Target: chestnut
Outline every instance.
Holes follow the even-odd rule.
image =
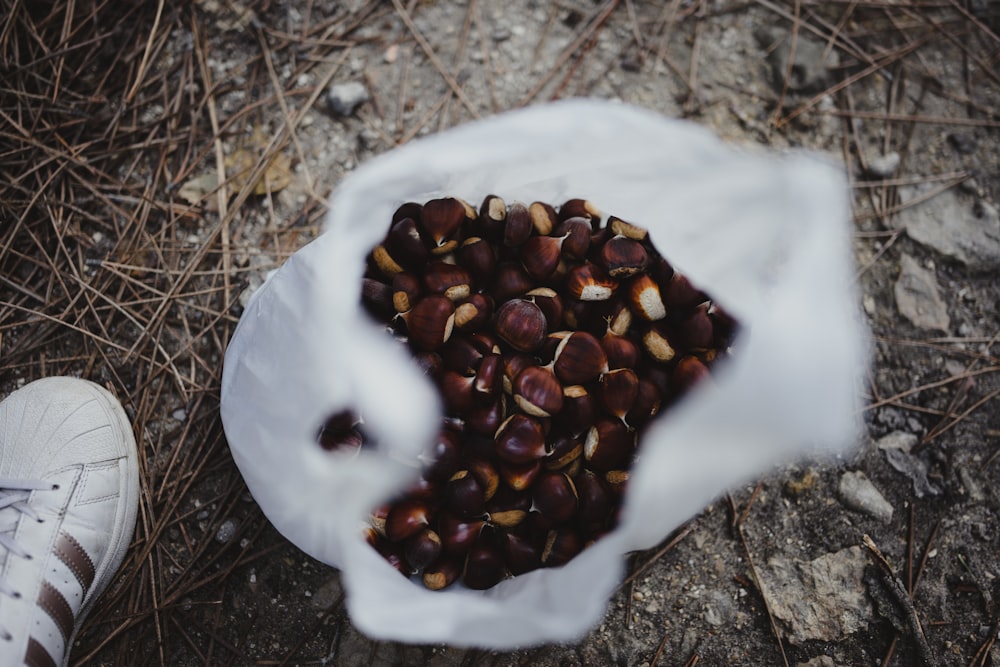
[[[566,256],[576,260],[581,260],[585,259],[590,249],[592,229],[589,219],[581,217],[573,217],[562,221],[554,230],[553,235],[563,238],[562,251]]]
[[[474,332],[486,326],[490,321],[493,310],[492,300],[483,294],[475,293],[461,301],[456,307],[454,327],[464,333]]]
[[[496,313],[495,322],[496,331],[499,337],[516,350],[523,352],[533,352],[541,347],[545,339],[547,328],[547,322],[541,309],[533,302],[523,299],[513,299],[500,306]]]
[[[421,226],[432,243],[434,247],[441,248],[458,232],[460,227],[467,217],[467,209],[465,204],[456,198],[442,198],[429,201],[423,205],[420,218]]]
[[[429,528],[425,529],[407,539],[404,543],[402,553],[406,561],[413,570],[421,570],[436,560],[442,551],[442,543],[437,533]]]
[[[616,235],[609,239],[601,246],[600,257],[602,264],[612,278],[623,278],[635,275],[645,270],[648,262],[648,256],[644,247],[640,242],[621,235]]]
[[[425,502],[411,499],[398,501],[390,508],[385,523],[385,535],[391,542],[399,542],[412,536],[424,529],[430,522],[431,516],[430,506]]]
[[[516,403],[525,413],[538,417],[550,417],[558,413],[563,408],[563,389],[553,372],[546,367],[534,366],[528,366],[518,373],[513,382],[512,387],[513,396]]]
[[[578,505],[578,497],[575,485],[569,475],[561,472],[547,472],[541,474],[534,485],[532,494],[534,506],[545,518],[555,523],[566,522],[575,515]]]
[[[647,274],[643,274],[632,280],[628,287],[628,300],[629,306],[638,316],[647,321],[656,321],[666,317],[667,311],[661,292],[660,286]]]
[[[504,230],[504,244],[510,247],[516,247],[521,245],[527,241],[533,230],[533,225],[531,216],[528,207],[519,202],[514,202],[507,207],[507,212]]]
[[[450,338],[454,324],[454,315],[455,307],[452,301],[443,295],[428,295],[418,301],[409,312],[401,315],[405,321],[410,341],[419,349],[425,351],[433,351],[440,347]]]
[[[459,579],[462,573],[463,560],[454,557],[442,556],[425,568],[422,577],[422,581],[425,587],[431,590],[440,590],[446,588]]]
[[[543,281],[551,277],[555,272],[560,260],[563,237],[543,236],[531,236],[521,245],[520,258],[526,273],[532,278],[538,281]]]
[[[576,436],[587,431],[593,424],[597,414],[597,399],[582,385],[570,385],[563,388],[563,408],[554,419],[554,423],[567,433]]]
[[[541,567],[541,546],[524,537],[508,531],[503,533],[501,548],[507,567],[510,573],[515,576],[529,572]]]
[[[405,217],[392,224],[384,242],[384,247],[397,263],[407,271],[416,272],[420,271],[431,258],[424,239],[421,237],[418,225],[414,218]]]
[[[480,540],[475,543],[470,549],[467,556],[465,568],[462,578],[463,583],[472,590],[483,590],[493,587],[506,577],[506,567],[502,555],[497,547]]]
[[[638,395],[639,385],[639,378],[631,368],[619,368],[605,374],[600,378],[598,396],[601,404],[607,412],[622,420],[634,404]]]
[[[570,270],[565,278],[566,289],[571,296],[580,301],[603,301],[611,298],[618,287],[618,283],[606,274],[604,270],[592,263],[587,262]]]
[[[478,537],[485,523],[483,519],[475,518],[464,519],[449,512],[441,512],[438,517],[438,533],[441,539],[443,550],[448,555],[461,556],[467,553],[469,549]]]
[[[591,223],[595,228],[603,216],[602,212],[591,202],[585,199],[579,198],[574,198],[568,200],[561,205],[558,210],[558,215],[560,220],[564,220],[575,217],[583,217],[591,221]]]
[[[643,334],[642,339],[643,347],[652,359],[659,362],[669,362],[676,356],[677,352],[676,346],[672,341],[673,335],[663,326],[655,324],[647,328]]]
[[[543,202],[535,201],[530,204],[528,208],[529,213],[535,233],[542,236],[551,235],[555,227],[558,223],[558,215],[554,208],[550,205]]]
[[[441,294],[453,301],[457,302],[469,297],[472,291],[471,276],[468,271],[457,265],[438,260],[428,264],[423,274],[423,286],[428,294]]]
[[[540,557],[542,564],[546,567],[555,567],[565,564],[580,552],[583,547],[583,541],[576,530],[568,526],[557,528],[549,531]]]
[[[478,218],[477,217],[479,227],[485,237],[494,242],[502,240],[507,213],[507,206],[503,199],[493,194],[488,194],[484,199],[480,207]]]
[[[537,419],[518,413],[507,418],[501,425],[497,431],[495,439],[497,455],[502,459],[514,463],[527,463],[544,457],[546,453],[545,436],[541,423]]]
[[[635,432],[630,430],[620,419],[600,418],[588,432],[583,447],[584,456],[588,466],[593,470],[603,472],[614,469],[627,467],[631,460],[635,447]]]
[[[498,265],[494,276],[492,294],[497,303],[501,303],[516,297],[523,295],[537,286],[535,281],[526,273],[520,262],[503,262]]]
[[[465,239],[455,252],[455,258],[458,264],[469,272],[479,284],[487,284],[492,280],[495,274],[497,265],[497,258],[494,250],[490,244],[480,237],[470,237]]]
[[[539,306],[545,316],[548,330],[552,330],[561,327],[563,319],[563,303],[561,298],[555,290],[547,287],[540,287],[531,290],[525,293],[524,297]]]
[[[467,470],[463,469],[456,472],[448,481],[444,488],[445,498],[448,507],[461,517],[470,517],[481,516],[485,511],[485,492],[476,477]]]
[[[648,236],[648,230],[640,226],[625,221],[615,216],[609,216],[607,226],[614,234],[622,236],[638,241],[645,241]]]
[[[535,460],[524,463],[513,463],[501,460],[498,465],[500,477],[507,486],[516,491],[523,491],[529,488],[535,480],[542,468],[540,460]]]
[[[574,331],[563,337],[555,352],[552,365],[555,375],[566,385],[586,384],[608,370],[608,361],[606,353],[598,340],[592,335],[584,331]]]
[[[663,288],[663,298],[667,306],[681,308],[685,308],[692,307],[707,300],[707,296],[703,292],[692,285],[685,275],[675,269]]]

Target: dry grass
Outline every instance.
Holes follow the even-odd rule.
[[[335,69],[307,90],[280,86],[275,62],[291,67],[290,82],[320,62],[342,62],[353,46],[352,33],[364,22],[392,18],[401,22],[449,86],[449,92],[419,122],[447,126],[450,106],[462,106],[471,117],[502,109],[490,80],[490,99],[470,99],[456,76],[468,37],[479,32],[480,8],[471,3],[455,66],[449,66],[411,20],[417,3],[368,3],[353,13],[339,12],[292,36],[251,23],[245,30],[257,54],[245,65],[252,89],[266,91],[243,108],[227,112],[219,107],[229,82],[211,80],[209,39],[188,2],[157,2],[0,0],[0,390],[47,375],[68,374],[92,378],[116,392],[126,407],[142,446],[142,500],[137,534],[120,579],[91,616],[74,658],[86,663],[96,655],[130,664],[129,646],[156,646],[149,654],[166,663],[171,643],[185,643],[208,664],[238,653],[214,627],[207,642],[193,639],[173,612],[187,604],[221,605],[214,593],[236,567],[270,555],[273,542],[255,540],[267,523],[242,500],[246,490],[228,454],[217,410],[221,361],[237,316],[246,267],[238,252],[255,211],[268,203],[253,194],[253,185],[280,151],[302,154],[296,128],[305,111],[315,104]],[[720,11],[740,11],[748,4],[759,4],[798,33],[819,36],[848,61],[837,85],[793,106],[783,93],[773,101],[772,127],[777,130],[816,110],[824,96],[834,95],[838,106],[823,112],[885,123],[884,146],[907,154],[914,125],[928,124],[997,128],[1000,118],[978,87],[997,88],[1000,37],[958,0],[814,2],[757,0]],[[703,23],[713,17],[703,3],[668,2],[655,12],[631,0],[613,0],[594,6],[581,18],[577,36],[512,106],[585,92],[600,74],[583,81],[597,35],[612,17],[628,24],[634,38],[621,49],[643,63],[661,59],[688,93],[686,111],[699,113],[698,53]],[[264,108],[281,119],[246,179],[227,174],[222,142],[257,125]],[[326,190],[318,186],[297,216],[265,230],[264,239],[279,260],[295,245],[282,243],[283,235],[315,228]],[[965,88],[941,91],[921,50],[933,43],[949,43],[963,58]],[[892,183],[858,184],[877,224],[871,238],[895,240],[888,219],[900,210]],[[176,195],[180,185],[211,165],[223,185],[199,205],[190,205]],[[883,109],[859,108],[851,88],[877,74],[889,82]],[[928,86],[967,111],[949,118],[924,115],[920,103]],[[224,544],[214,540],[215,529],[227,517],[243,512],[239,535]],[[667,46],[681,32],[691,41],[689,62],[674,62]],[[172,30],[187,30],[195,37],[189,50],[170,52]],[[846,132],[844,154],[849,162],[859,158],[861,138]],[[395,109],[390,94],[379,113],[402,118],[403,92]],[[216,509],[206,515],[190,502],[194,489]],[[193,537],[187,527],[194,516],[209,527]],[[416,134],[416,126],[391,140],[400,144]],[[903,395],[874,399],[897,405]],[[967,174],[947,174],[951,186]]]

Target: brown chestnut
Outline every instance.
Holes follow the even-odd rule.
[[[478,537],[485,524],[484,520],[477,518],[464,519],[449,512],[441,512],[438,517],[438,533],[441,539],[443,550],[446,554],[460,556],[466,553]]]
[[[533,302],[523,299],[513,299],[500,306],[496,313],[495,324],[496,334],[515,349],[522,352],[532,352],[540,348],[545,340],[547,325],[545,317],[541,309]]]
[[[546,519],[556,523],[566,522],[575,515],[578,505],[577,491],[572,479],[565,472],[546,472],[542,473],[535,482],[532,495],[534,506]]]
[[[535,233],[542,236],[546,236],[552,234],[553,229],[558,223],[558,216],[554,208],[550,205],[543,202],[535,201],[530,204],[528,208],[532,223]]]
[[[439,248],[443,246],[458,232],[460,227],[467,217],[467,209],[465,204],[456,198],[443,198],[429,201],[423,205],[420,220],[421,226],[435,247]]]
[[[545,438],[543,427],[538,420],[523,414],[517,413],[507,418],[498,429],[495,439],[497,455],[504,460],[514,463],[527,463],[544,457],[546,453]]]
[[[458,264],[467,270],[479,284],[487,284],[493,279],[497,265],[497,258],[493,247],[481,237],[470,237],[465,239],[455,251],[455,258]]]
[[[454,303],[446,297],[441,295],[428,295],[417,302],[410,311],[401,315],[405,320],[410,342],[420,350],[433,351],[440,347],[450,338],[454,324]]]
[[[464,561],[460,558],[444,556],[426,567],[423,573],[422,580],[424,586],[430,590],[440,590],[449,586],[460,578]]]
[[[647,274],[642,274],[631,281],[628,287],[628,303],[633,312],[646,321],[654,321],[662,319],[666,316],[667,310],[662,297],[660,286]]]
[[[384,247],[399,265],[408,271],[419,272],[430,259],[430,254],[420,233],[418,225],[414,218],[405,217],[392,224],[384,242]]]
[[[520,247],[520,259],[527,274],[532,278],[539,281],[548,280],[555,272],[560,260],[563,237],[543,236],[530,236]]]
[[[644,247],[640,242],[621,235],[616,235],[609,239],[601,246],[600,257],[603,265],[611,277],[619,279],[635,275],[645,270],[648,262],[648,256]]]
[[[470,517],[481,516],[485,511],[485,494],[476,477],[467,470],[463,469],[456,472],[448,481],[444,489],[445,499],[449,508],[461,517]]]
[[[540,460],[535,460],[524,463],[513,463],[501,460],[498,465],[500,477],[507,486],[515,491],[523,491],[530,487],[537,477],[542,468]]]
[[[608,370],[608,360],[605,352],[599,341],[592,335],[584,331],[574,331],[563,337],[554,354],[553,364],[553,372],[566,385],[586,384]]]
[[[416,500],[402,500],[392,505],[386,518],[385,529],[386,537],[393,542],[399,542],[408,538],[424,529],[430,523],[431,511],[427,503]]]
[[[442,543],[437,533],[429,528],[426,528],[407,539],[404,543],[402,552],[406,561],[413,570],[422,570],[436,560],[442,551]]]
[[[505,578],[506,569],[502,555],[497,547],[481,540],[472,546],[467,556],[465,569],[462,579],[463,583],[472,590],[484,590],[492,587]]]
[[[530,213],[527,207],[523,203],[515,202],[507,206],[507,213],[504,230],[504,244],[510,247],[515,247],[519,246],[528,240],[533,230],[533,225]]]
[[[611,298],[618,287],[618,283],[606,274],[604,270],[592,263],[587,262],[570,270],[566,277],[566,288],[569,294],[574,298],[581,301],[603,301]]]
[[[639,380],[635,372],[630,368],[619,368],[604,374],[600,379],[598,395],[601,404],[607,412],[622,420],[634,404],[638,395],[639,387]]]
[[[525,413],[538,417],[550,417],[558,413],[563,408],[563,389],[558,380],[551,370],[545,367],[535,366],[527,366],[516,376],[512,385],[513,396],[516,403]]]
[[[584,456],[588,466],[593,470],[602,472],[614,469],[626,468],[631,461],[635,448],[635,432],[630,430],[620,419],[600,418],[588,432],[584,444]]]

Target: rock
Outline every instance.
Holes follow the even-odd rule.
[[[815,93],[823,90],[828,86],[830,70],[839,65],[839,56],[836,49],[827,49],[826,43],[806,36],[800,33],[796,37],[794,59],[789,70],[792,42],[792,36],[784,30],[762,29],[756,33],[757,40],[765,48],[771,50],[768,59],[772,69],[774,84],[779,91],[784,87],[787,78],[787,89],[794,92]]]
[[[227,519],[218,527],[215,537],[216,541],[222,543],[227,543],[235,536],[237,528],[237,521],[233,519]]]
[[[860,547],[854,546],[807,562],[780,556],[769,559],[766,567],[759,570],[758,575],[763,595],[771,612],[780,623],[791,644],[801,644],[809,640],[834,641],[842,639],[867,625],[874,613],[864,585],[863,574],[869,560]]]
[[[356,81],[333,84],[328,91],[327,99],[331,110],[336,116],[345,117],[351,115],[359,105],[369,100],[369,94],[364,84]]]
[[[954,189],[949,189],[902,211],[899,216],[908,235],[916,241],[976,270],[994,270],[1000,268],[1000,215],[994,206],[979,204],[977,213],[967,197],[962,196]],[[900,188],[899,193],[904,204],[926,194],[930,185]]]
[[[928,470],[927,465],[923,460],[905,451],[895,448],[889,448],[884,450],[887,460],[893,468],[907,476],[911,479],[916,497],[921,498],[940,494],[941,490],[929,481],[927,475]]]
[[[898,449],[903,451],[909,453],[919,440],[918,435],[904,431],[894,431],[879,439],[875,444],[877,448],[882,450],[893,449]]]
[[[891,520],[893,513],[893,507],[861,471],[855,472],[846,472],[841,476],[838,490],[842,503],[850,509],[867,514],[883,522]]]
[[[868,163],[867,171],[870,176],[877,178],[886,178],[892,176],[896,171],[901,161],[901,157],[898,152],[893,151],[886,154],[870,159]]]
[[[709,595],[704,608],[704,612],[703,616],[706,622],[715,627],[730,626],[736,611],[735,606],[731,598],[722,591],[714,591]]]
[[[939,292],[935,275],[930,271],[922,267],[909,255],[904,254],[901,259],[902,270],[894,288],[897,307],[902,315],[919,328],[939,331],[948,333],[950,321],[946,306]]]

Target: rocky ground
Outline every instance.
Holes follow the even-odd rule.
[[[630,556],[630,572],[600,625],[576,643],[503,653],[371,641],[356,630],[346,614],[339,572],[307,557],[270,527],[245,491],[220,438],[215,375],[186,395],[165,381],[141,424],[152,476],[144,528],[130,564],[146,573],[90,619],[73,656],[84,664],[261,665],[293,664],[788,665],[1000,665],[997,577],[1000,573],[996,452],[1000,443],[1000,177],[1000,88],[997,77],[1000,19],[989,2],[673,2],[561,0],[361,2],[270,1],[257,6],[203,0],[166,4],[155,26],[155,54],[146,67],[162,73],[163,99],[136,110],[136,122],[152,127],[192,118],[185,166],[155,198],[185,211],[169,237],[180,256],[202,259],[197,248],[225,255],[231,314],[197,324],[208,345],[190,366],[217,363],[233,321],[267,273],[318,233],[327,194],[356,165],[419,136],[520,106],[580,95],[617,99],[706,126],[733,143],[775,150],[805,147],[842,162],[853,187],[856,268],[875,351],[865,397],[865,438],[842,460],[781,466],[755,483],[725,493],[655,549]],[[84,218],[87,258],[133,266]],[[99,371],[137,408],[138,385],[123,371]],[[31,362],[4,368],[3,382],[10,387],[39,373],[36,353]],[[221,164],[226,171],[257,167],[245,181],[229,180],[231,198],[215,196]],[[147,146],[126,177],[154,173],[161,156]],[[3,344],[16,345],[27,332],[14,321]],[[214,446],[182,465],[197,438]],[[108,363],[117,370],[128,360],[111,349]],[[167,487],[184,491],[161,504]]]

